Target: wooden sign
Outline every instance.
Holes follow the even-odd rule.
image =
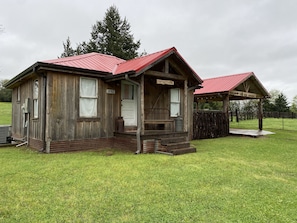
[[[164,85],[174,85],[174,81],[173,80],[169,80],[157,79],[157,84]]]
[[[113,89],[106,89],[106,93],[109,94],[115,94],[115,90]]]

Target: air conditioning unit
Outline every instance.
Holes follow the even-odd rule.
[[[11,142],[11,126],[7,126],[1,125],[0,128],[0,144],[3,144]]]

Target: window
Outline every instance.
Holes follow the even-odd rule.
[[[17,102],[20,102],[21,100],[21,93],[20,90],[21,92],[21,88],[19,85],[17,88]]]
[[[97,97],[98,92],[97,88],[98,84],[97,83],[97,79],[85,78],[81,78],[80,81],[80,94],[79,109],[79,113],[80,117],[84,117],[88,118],[97,117],[97,103],[98,95]]]
[[[172,89],[170,89],[170,116],[172,117],[176,117],[180,115],[180,89],[176,88]]]
[[[134,100],[134,86],[132,84],[128,84],[124,83],[123,85],[122,83],[122,99],[129,100]]]
[[[38,101],[39,89],[39,85],[38,80],[35,80],[33,84],[33,118],[38,118]]]

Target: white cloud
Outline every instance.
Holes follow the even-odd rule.
[[[82,1],[76,0],[71,1],[61,0],[1,0],[0,24],[5,28],[5,33],[0,34],[0,78],[10,78],[17,74],[39,60],[56,58],[63,50],[62,43],[69,35],[73,45],[89,38],[92,25],[98,20],[103,19],[106,9],[112,5],[116,5],[122,17],[126,17],[131,26],[131,30],[136,40],[141,39],[141,51],[145,50],[150,53],[170,47],[175,46],[181,54],[203,79],[213,76],[253,71],[268,90],[275,89],[282,91],[290,98],[297,94],[297,89],[295,85],[297,81],[297,31],[296,26],[297,16],[296,11],[297,1],[293,0],[280,1],[260,0],[239,1],[235,0],[211,0],[207,1],[199,0],[182,1],[178,0],[156,0],[146,1],[126,0],[101,1],[93,0]]]

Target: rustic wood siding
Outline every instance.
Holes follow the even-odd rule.
[[[145,119],[154,120],[152,119],[161,120],[165,120],[170,118],[170,105],[169,86],[157,85],[156,82],[156,78],[152,77],[145,77],[144,84],[145,82],[144,91],[144,102]]]
[[[17,96],[18,86],[13,89],[12,98],[12,131],[13,137],[18,138],[22,138],[26,136],[26,130],[24,127],[24,122],[25,116],[23,113],[22,107],[28,97],[29,99],[29,110],[30,114],[29,129],[30,132],[29,137],[35,139],[42,140],[42,122],[43,118],[42,114],[43,106],[42,99],[43,101],[43,80],[42,76],[38,75],[32,75],[32,77],[20,85],[20,101],[17,101]],[[39,84],[38,105],[39,103],[38,110],[38,118],[33,119],[33,81],[37,79]]]
[[[225,112],[219,111],[199,111],[194,113],[193,124],[193,139],[201,139],[214,138],[227,136],[229,133],[229,120]]]
[[[77,140],[80,139],[105,138],[112,137],[115,127],[115,120],[119,115],[120,95],[119,87],[116,85],[108,85],[98,78],[98,91],[97,108],[98,116],[95,118],[79,118],[79,92],[80,76],[76,75],[57,73],[48,73],[48,117],[48,124],[49,128],[48,133],[48,137],[52,141]],[[116,94],[107,94],[106,89],[111,89],[115,90]]]

